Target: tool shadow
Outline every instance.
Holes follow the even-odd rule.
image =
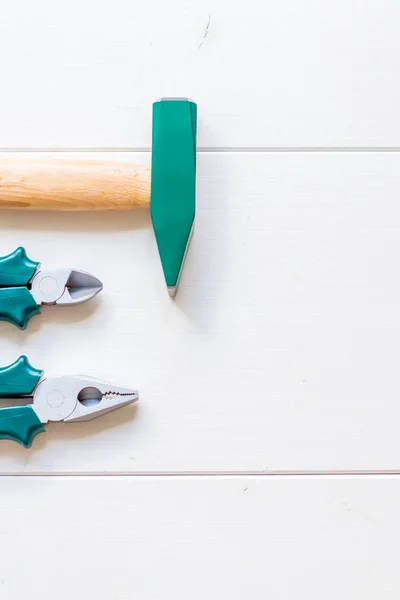
[[[27,338],[38,332],[43,327],[49,327],[49,323],[56,323],[63,326],[76,325],[90,319],[100,308],[100,304],[101,300],[96,297],[87,302],[80,304],[68,306],[41,306],[41,313],[35,316],[29,320],[26,330],[21,330],[14,325],[8,322],[0,321],[0,340],[7,340],[19,344]]]
[[[224,306],[227,284],[229,280],[229,268],[232,261],[232,248],[234,241],[231,230],[230,221],[227,215],[231,209],[229,203],[230,193],[224,182],[230,181],[229,165],[222,163],[220,170],[215,178],[211,178],[206,175],[210,172],[208,161],[213,160],[206,155],[200,153],[198,163],[198,183],[197,196],[202,199],[197,205],[196,221],[191,241],[183,268],[181,280],[176,296],[173,300],[176,306],[194,326],[199,331],[210,332],[218,326]],[[218,197],[218,204],[214,201]]]
[[[127,231],[133,229],[142,229],[151,227],[149,210],[143,209],[136,209],[131,211],[107,211],[75,212],[25,211],[9,210],[11,211],[2,211],[1,218],[1,227],[5,229],[12,229],[60,232],[63,231],[82,232],[91,231],[105,232],[112,231]]]
[[[53,442],[60,442],[65,443],[63,447],[70,444],[73,444],[87,438],[94,438],[106,431],[117,430],[122,426],[132,422],[138,418],[138,404],[133,404],[111,412],[104,416],[88,421],[77,423],[51,423],[45,424],[46,431],[36,436],[33,441],[31,448],[27,449],[13,441],[3,440],[0,445],[0,458],[10,458],[21,462],[21,471],[34,456],[46,450],[46,446]],[[19,398],[12,401],[13,405],[26,405],[27,401]],[[1,400],[0,407],[6,406],[10,406],[10,400]],[[108,448],[105,446],[105,453]]]

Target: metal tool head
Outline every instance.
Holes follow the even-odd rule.
[[[152,164],[151,185],[151,202],[150,207],[152,220],[160,257],[168,290],[173,297],[176,293],[184,261],[193,230],[195,215],[196,173],[196,129],[197,109],[196,104],[188,99],[180,98],[163,98],[153,104]]]
[[[132,403],[138,400],[138,392],[129,388],[119,387],[104,381],[84,376],[66,376],[62,377],[45,379],[40,382],[35,391],[34,396],[33,408],[43,424],[52,421],[76,422],[91,420],[97,417]]]
[[[31,285],[31,292],[35,300],[38,304],[51,305],[60,304],[69,305],[81,303],[92,298],[102,290],[103,286],[102,282],[91,274],[82,271],[69,269],[59,269],[51,271],[38,271],[32,280]]]

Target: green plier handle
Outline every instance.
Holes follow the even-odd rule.
[[[35,436],[46,430],[36,413],[30,405],[0,408],[0,439],[5,439],[17,442],[27,448],[30,447]],[[43,371],[35,369],[30,365],[26,356],[22,356],[11,365],[0,369],[0,397],[13,398],[32,395],[39,381]]]
[[[26,329],[29,319],[33,316],[41,312],[40,308],[28,288],[29,283],[33,277],[40,263],[32,261],[28,257],[24,248],[19,246],[13,253],[0,258],[0,320],[9,322],[22,329]]]

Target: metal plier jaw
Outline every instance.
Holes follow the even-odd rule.
[[[66,376],[53,378],[42,379],[34,391],[32,407],[42,423],[53,421],[77,422],[91,420],[114,410],[132,403],[138,400],[138,391],[127,388],[118,387],[104,381],[83,376]]]
[[[0,257],[0,321],[8,321],[21,329],[25,329],[30,318],[41,312],[40,305],[71,305],[83,302],[92,298],[103,289],[101,281],[92,275],[85,272],[71,269],[60,269],[48,271],[42,269],[40,263],[32,260],[28,257],[24,248],[20,247],[9,255]]]
[[[92,298],[102,290],[103,286],[101,281],[89,273],[77,270],[63,268],[49,271],[45,271],[38,270],[31,281],[31,292],[37,304],[50,305],[70,305],[82,303]]]

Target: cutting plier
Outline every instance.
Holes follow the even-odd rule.
[[[83,302],[95,296],[103,287],[101,281],[92,275],[81,271],[69,269],[60,269],[48,271],[41,269],[40,263],[33,261],[28,258],[24,248],[19,247],[12,253],[0,259],[0,320],[10,322],[21,329],[25,329],[30,318],[41,312],[40,305],[70,305]]]
[[[90,420],[138,400],[138,392],[132,389],[120,387],[95,379],[84,376],[68,376],[45,378],[42,371],[34,368],[30,365],[26,356],[21,356],[17,361],[10,365],[0,369],[0,397],[9,399],[22,397],[32,403],[27,405],[0,408],[0,438],[15,441],[27,448],[31,446],[34,437],[38,434],[45,431],[44,424],[50,421],[57,422],[62,421],[70,423]]]

